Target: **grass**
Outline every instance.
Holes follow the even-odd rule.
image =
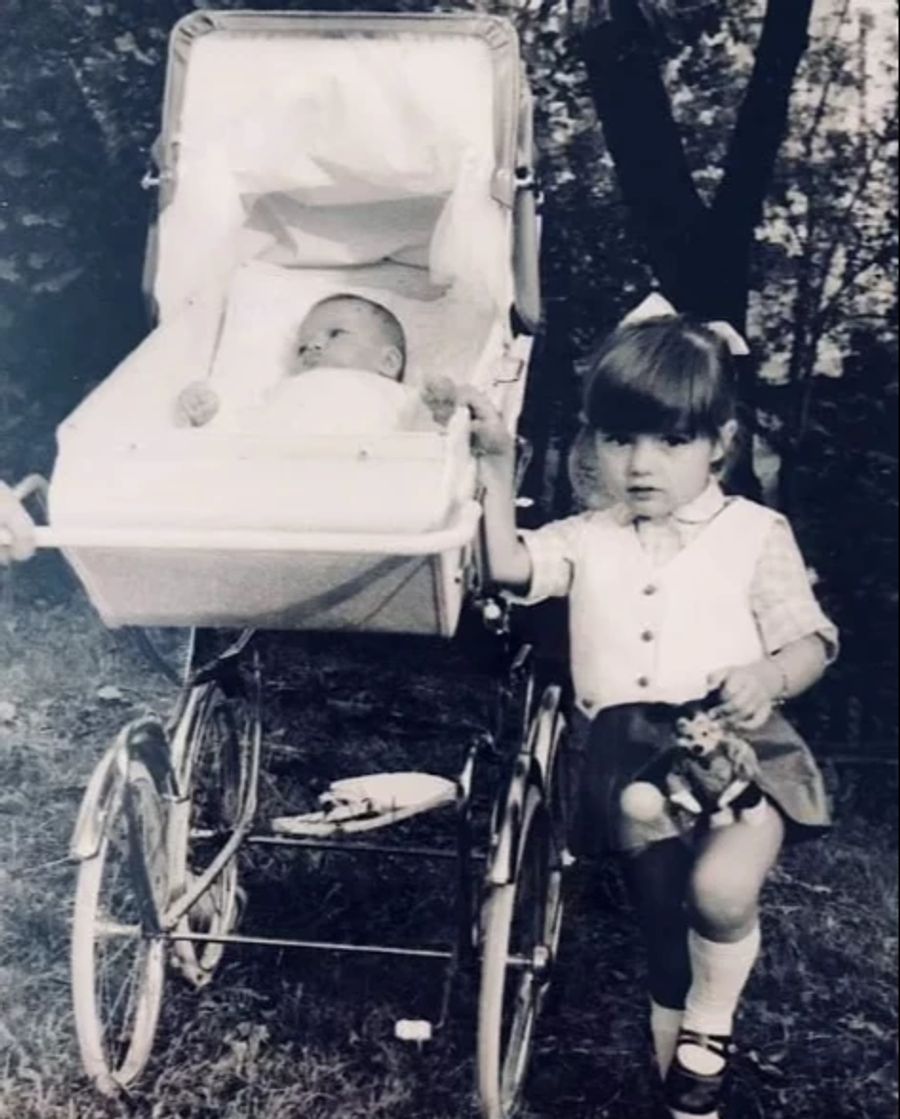
[[[430,964],[390,964],[300,953],[231,951],[211,987],[195,993],[171,976],[158,1042],[145,1076],[127,1097],[105,1101],[85,1082],[77,1060],[68,990],[68,925],[75,876],[65,852],[82,789],[97,757],[126,718],[148,708],[164,709],[172,690],[100,625],[79,593],[65,589],[59,561],[45,557],[19,572],[0,621],[0,704],[0,787],[0,1119],[473,1119],[473,991],[462,984],[447,1029],[421,1053],[392,1040],[394,1019],[429,1011],[440,979]],[[885,1119],[896,1114],[897,815],[888,807],[896,770],[869,769],[832,775],[839,822],[830,839],[788,851],[765,891],[765,950],[743,1003],[730,1119]],[[480,679],[378,656],[364,643],[275,642],[271,646],[265,729],[270,759],[263,791],[270,805],[300,807],[296,768],[313,768],[313,793],[332,777],[379,767],[453,763],[483,711],[488,696]],[[661,1114],[644,1035],[643,961],[616,869],[578,867],[571,884],[557,985],[539,1027],[522,1119],[650,1119]],[[449,885],[440,871],[411,873],[405,860],[363,865],[335,856],[299,863],[280,856],[256,857],[242,867],[249,897],[244,930],[305,929],[316,935],[430,939],[448,910]]]

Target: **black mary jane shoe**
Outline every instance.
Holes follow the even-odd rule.
[[[728,1070],[728,1061],[733,1051],[730,1036],[706,1034],[683,1028],[679,1032],[675,1055],[667,1074],[664,1087],[667,1106],[688,1115],[704,1116],[717,1111],[721,1103]],[[724,1062],[719,1072],[712,1074],[703,1074],[686,1067],[679,1058],[678,1050],[683,1045],[692,1045],[704,1049],[718,1057]]]

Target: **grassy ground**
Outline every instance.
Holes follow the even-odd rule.
[[[67,940],[74,874],[65,850],[82,788],[99,753],[125,719],[146,707],[165,708],[171,690],[102,628],[79,594],[46,592],[63,584],[58,560],[42,559],[17,573],[13,598],[6,587],[0,631],[0,998],[0,1119],[446,1119],[473,1118],[473,998],[465,986],[458,995],[453,1022],[434,1045],[419,1053],[391,1040],[395,1018],[428,1012],[438,981],[428,965],[386,966],[302,954],[230,953],[211,987],[194,994],[172,976],[158,1042],[146,1075],[128,1098],[106,1102],[83,1081],[75,1050],[68,986]],[[839,824],[829,840],[789,852],[767,889],[764,920],[766,947],[743,1008],[730,1119],[886,1119],[896,1113],[896,821],[892,770],[843,770],[835,790]],[[541,1022],[522,1119],[647,1119],[661,1114],[644,1040],[641,954],[616,872],[609,866],[578,869],[571,882],[557,990]],[[272,761],[265,788],[269,799],[294,800],[289,778],[298,761],[318,756],[317,781],[374,766],[403,766],[406,749],[417,759],[456,757],[487,699],[481,681],[426,668],[414,674],[407,663],[306,647],[294,649],[272,673],[264,727]],[[348,868],[338,855],[311,865],[259,859],[243,867],[249,897],[245,930],[304,927],[316,935],[429,939],[448,908],[449,885],[438,872],[410,874],[408,864]]]

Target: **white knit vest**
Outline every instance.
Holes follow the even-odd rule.
[[[682,702],[703,696],[708,690],[708,676],[718,669],[754,662],[765,654],[750,607],[750,585],[766,537],[778,514],[744,499],[734,499],[669,562],[655,569],[641,546],[633,524],[621,525],[606,513],[591,516],[576,563],[570,595],[570,631],[573,680],[578,704],[590,715],[607,706],[633,702]]]

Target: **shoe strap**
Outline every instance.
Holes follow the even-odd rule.
[[[717,1035],[699,1032],[691,1029],[682,1027],[679,1031],[677,1042],[677,1046],[688,1044],[702,1048],[725,1060],[733,1053],[734,1049],[730,1035]]]

